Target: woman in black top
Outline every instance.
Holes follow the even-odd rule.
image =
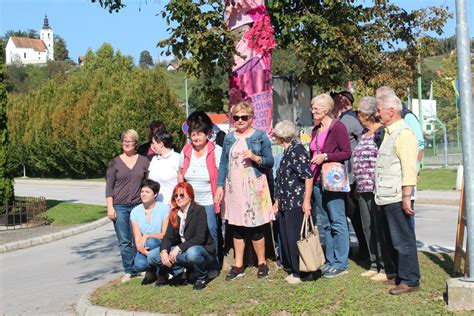
[[[132,209],[141,202],[140,196],[141,184],[147,177],[149,162],[146,158],[136,153],[136,147],[138,143],[138,133],[134,130],[130,129],[123,132],[121,136],[121,140],[123,153],[110,161],[106,174],[106,189],[107,211],[108,217],[113,221],[118,240],[123,266],[125,273],[121,280],[123,283],[129,281],[131,277],[135,276],[137,272],[133,266],[133,262],[136,252],[133,242],[132,233],[130,222],[130,214]]]
[[[169,224],[164,238],[162,242],[160,255],[161,261],[160,265],[172,268],[175,272],[175,276],[181,272],[183,267],[193,269],[196,275],[196,281],[193,288],[195,290],[202,290],[206,285],[208,271],[206,266],[213,261],[215,250],[215,244],[210,234],[207,223],[207,217],[205,208],[199,205],[194,202],[194,192],[191,184],[184,182],[179,182],[173,190],[172,203],[172,207],[169,217]]]
[[[276,142],[284,147],[284,152],[278,169],[276,173],[276,186],[275,184],[276,201],[274,205],[274,211],[279,213],[279,224],[282,248],[285,254],[283,264],[291,273],[285,280],[291,284],[296,284],[301,282],[301,273],[299,270],[299,255],[297,245],[304,217],[310,216],[311,212],[311,195],[313,183],[313,179],[309,163],[309,157],[307,152],[302,144],[297,139],[298,134],[296,128],[292,122],[286,120],[276,124],[273,130],[273,136]]]

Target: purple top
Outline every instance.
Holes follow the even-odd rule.
[[[128,168],[119,156],[112,159],[109,163],[106,174],[106,197],[113,197],[113,204],[127,204],[127,205],[140,203],[140,190],[141,184],[148,174],[149,161],[146,157],[139,155],[137,160],[132,169]]]
[[[339,162],[343,163],[351,157],[351,148],[348,135],[347,130],[344,124],[338,120],[333,119],[328,131],[323,147],[321,152],[327,154],[327,162]],[[321,124],[314,126],[312,133],[312,141],[316,137],[317,131]],[[318,179],[320,174],[320,166],[317,166],[314,172],[315,179]],[[310,157],[312,158],[315,153],[310,147]]]
[[[378,151],[378,148],[374,141],[374,135],[363,134],[359,142],[355,148],[352,156],[353,164],[353,170],[356,182],[356,191],[360,193],[367,192],[373,192],[374,188],[374,184],[375,168]]]

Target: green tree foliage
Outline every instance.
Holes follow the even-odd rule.
[[[406,94],[406,88],[416,77],[415,65],[420,56],[432,54],[433,40],[427,33],[433,32],[440,34],[449,14],[446,7],[431,7],[408,12],[387,0],[382,1],[358,2],[351,0],[267,0],[266,4],[270,15],[279,48],[292,50],[303,69],[299,79],[309,83],[316,84],[325,90],[343,86],[349,80],[358,81],[363,89],[372,89],[382,84],[390,85]],[[225,1],[219,0],[198,1],[186,0],[169,0],[162,13],[168,24],[169,38],[159,42],[159,46],[169,49],[166,54],[172,54],[178,58],[181,68],[199,78],[203,74],[209,77],[218,69],[222,69],[228,74],[233,63],[235,36],[227,31],[224,21]],[[112,12],[120,10],[124,5],[121,0],[99,0],[100,5]]]
[[[3,40],[6,42],[8,41],[9,37],[24,37],[28,38],[39,39],[40,37],[36,30],[32,29],[30,29],[26,31],[19,30],[17,31],[11,30],[7,31],[3,36]]]
[[[54,57],[55,61],[64,61],[69,59],[69,51],[68,51],[66,42],[62,37],[58,35],[54,35]]]
[[[147,50],[145,50],[140,53],[139,63],[139,67],[142,68],[147,68],[152,67],[154,66],[153,59],[149,51]]]
[[[9,143],[9,134],[7,124],[7,98],[6,87],[4,82],[5,66],[2,58],[0,65],[0,209],[5,205],[9,205],[13,200],[14,195],[13,186],[13,177],[10,162],[11,157],[9,151],[10,146]],[[1,48],[3,56],[3,44]]]
[[[224,111],[228,104],[226,92],[228,83],[228,77],[220,72],[222,74],[209,77],[203,75],[196,81],[191,90],[192,91],[189,98],[189,104],[192,109],[220,113]]]
[[[120,134],[122,130],[130,128],[136,129],[144,140],[147,125],[151,120],[159,119],[164,121],[169,130],[173,131],[178,146],[183,144],[183,135],[179,128],[184,120],[184,112],[176,103],[176,97],[169,91],[161,69],[146,70],[134,67],[132,58],[114,50],[110,44],[105,44],[95,52],[88,51],[83,66],[70,71],[62,80],[50,80],[42,87],[24,94],[11,94],[8,115],[13,147],[12,158],[17,168],[24,164],[29,172],[41,176],[49,175],[71,177],[99,176],[104,174],[108,161],[120,152]]]

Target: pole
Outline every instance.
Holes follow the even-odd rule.
[[[419,54],[418,69],[418,96],[419,116],[419,120],[422,133],[422,135],[424,131],[423,128],[423,123],[424,123],[422,107],[422,91],[421,72],[421,57]],[[422,167],[424,164],[424,157],[422,157],[421,162],[420,162]]]
[[[474,149],[472,139],[474,139],[474,114],[472,108],[472,80],[470,54],[470,38],[467,23],[467,9],[465,0],[456,0],[456,33],[458,60],[458,76],[460,83],[460,104],[461,114],[462,140],[464,171],[464,192],[466,212],[467,240],[467,250],[469,257],[468,259],[470,263],[467,277],[460,280],[468,282],[474,282]]]
[[[185,81],[185,103],[186,115],[186,119],[189,115],[189,111],[188,96],[188,80],[186,76]]]
[[[455,95],[456,119],[456,135],[457,147],[457,151],[458,153],[461,152],[461,144],[459,130],[460,126],[459,111],[458,97],[459,96]]]

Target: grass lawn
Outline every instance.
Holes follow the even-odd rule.
[[[153,284],[144,286],[140,284],[141,280],[136,278],[125,284],[120,284],[118,280],[96,291],[91,298],[91,303],[118,309],[166,313],[193,314],[271,314],[282,313],[301,314],[305,313],[314,314],[324,313],[341,314],[397,314],[401,315],[436,314],[451,314],[445,307],[443,296],[445,292],[447,279],[452,276],[453,262],[452,256],[445,254],[419,253],[422,278],[420,291],[400,296],[391,296],[387,291],[394,286],[359,276],[364,270],[351,260],[349,274],[335,279],[321,279],[296,285],[289,285],[284,280],[286,273],[270,264],[270,276],[264,280],[256,279],[256,268],[247,269],[245,276],[233,281],[224,281],[225,270],[202,291],[193,291],[191,285],[183,287],[166,287],[155,288]]]
[[[453,169],[426,169],[420,171],[420,178],[417,185],[417,190],[455,190],[456,182],[457,170]]]
[[[107,212],[105,206],[93,205],[77,203],[72,203],[55,200],[47,200],[47,208],[48,206],[47,214],[48,218],[53,219],[52,225],[57,226],[82,224],[91,222],[102,218],[106,216]]]

